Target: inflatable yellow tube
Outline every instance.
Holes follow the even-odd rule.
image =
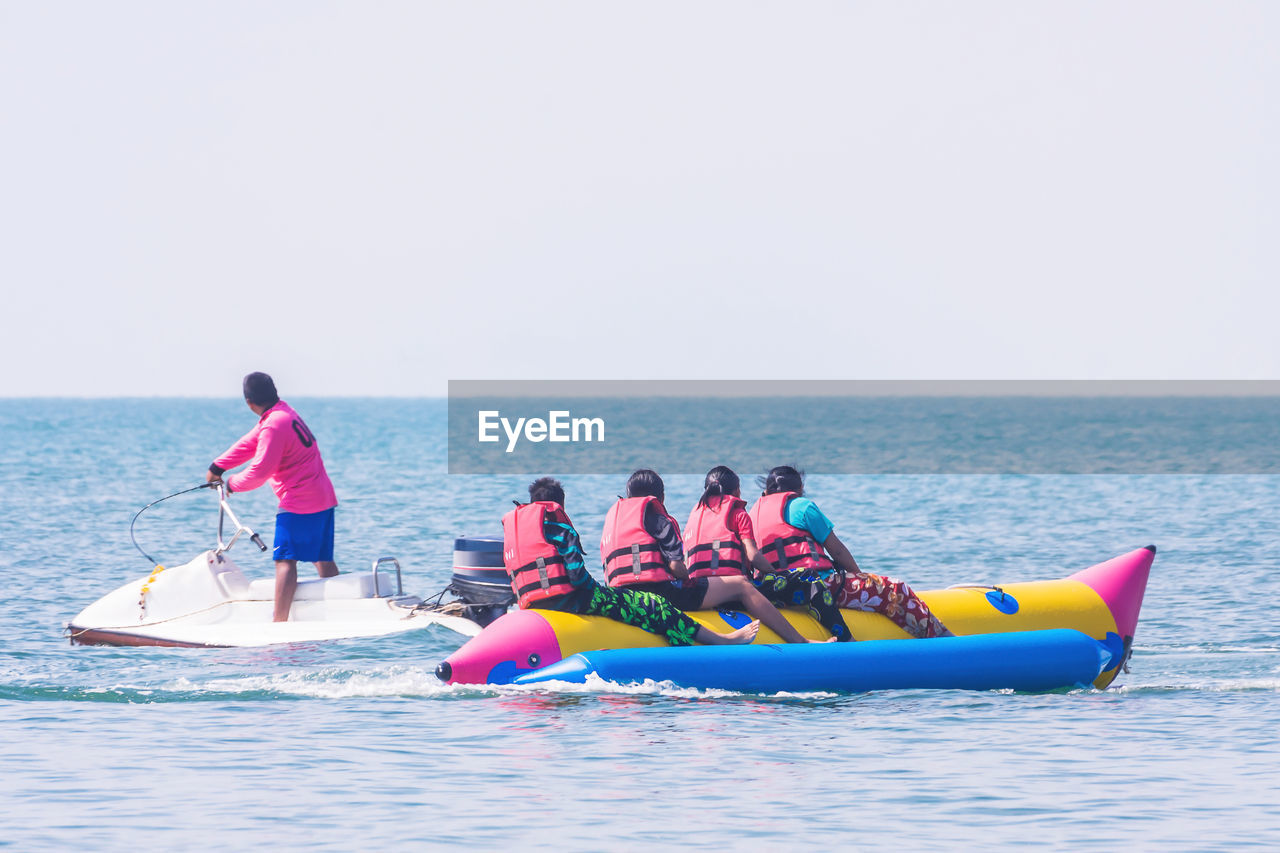
[[[1075,629],[1112,647],[1115,664],[1099,676],[1094,685],[1102,689],[1112,682],[1128,656],[1155,548],[1147,546],[1061,579],[1008,584],[1000,587],[959,587],[918,593],[938,618],[955,634],[966,635],[1029,631],[1059,628]],[[448,658],[438,671],[449,682],[501,681],[579,653],[600,649],[654,647],[667,645],[662,637],[610,619],[544,610],[527,610],[504,615]],[[855,640],[906,639],[909,635],[882,614],[845,609],[842,614]],[[749,618],[735,611],[698,611],[688,614],[705,627],[721,633],[743,626]],[[827,639],[830,635],[806,612],[784,608],[783,615],[807,639]],[[755,643],[780,643],[782,638],[762,625]]]

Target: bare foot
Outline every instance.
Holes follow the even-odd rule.
[[[725,639],[728,644],[747,644],[752,642],[756,636],[760,626],[759,620],[754,620],[747,625],[728,634],[724,635]]]
[[[810,643],[829,643],[837,641],[835,637],[831,637],[826,639],[808,639],[807,642]]]
[[[734,631],[724,634],[712,631],[704,626],[699,626],[695,638],[697,642],[707,645],[730,645],[751,643],[758,633],[760,622],[756,620]]]

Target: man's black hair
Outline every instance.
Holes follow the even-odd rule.
[[[245,376],[243,382],[243,391],[245,400],[250,403],[269,408],[280,401],[273,380],[268,374],[261,372],[254,372]]]
[[[531,501],[550,501],[563,505],[565,500],[565,493],[560,482],[550,477],[542,477],[530,484],[528,488]]]

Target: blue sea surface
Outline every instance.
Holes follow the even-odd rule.
[[[61,629],[83,606],[151,569],[128,540],[129,521],[150,500],[201,482],[209,460],[252,426],[255,417],[238,400],[0,400],[0,567],[10,583],[0,618],[0,845],[17,850],[270,847],[345,850],[453,845],[581,850],[681,847],[707,849],[1047,847],[1073,850],[1274,848],[1280,844],[1280,635],[1273,609],[1280,592],[1280,475],[814,475],[807,486],[864,568],[905,578],[917,588],[1058,577],[1149,543],[1159,546],[1136,637],[1132,668],[1113,688],[1041,695],[898,690],[860,695],[741,695],[646,686],[563,690],[442,686],[432,671],[464,638],[440,627],[388,638],[256,649],[190,650],[71,647]],[[406,590],[425,596],[448,584],[455,535],[495,532],[512,498],[524,498],[525,476],[448,476],[444,400],[292,399],[318,438],[339,494],[337,561],[347,570],[392,553],[404,564]],[[201,491],[159,504],[138,521],[139,542],[166,566],[184,562],[212,545],[217,511],[210,492]],[[565,477],[568,509],[594,554],[606,509],[623,487],[626,473]],[[269,535],[276,504],[266,488],[233,498],[242,520]],[[701,491],[696,476],[667,480],[668,507],[681,518]],[[270,557],[237,546],[236,559],[254,577],[271,574]],[[829,441],[856,445],[860,435],[833,428]],[[807,448],[788,447],[785,462],[804,462]]]

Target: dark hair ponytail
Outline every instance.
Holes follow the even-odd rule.
[[[771,494],[781,492],[794,492],[802,495],[804,491],[804,472],[792,466],[784,466],[773,467],[764,478],[758,478],[758,483],[764,488],[764,494]]]
[[[700,506],[708,506],[711,497],[730,495],[741,487],[739,478],[733,470],[726,466],[716,466],[708,472],[704,480],[704,491],[698,502]]]

